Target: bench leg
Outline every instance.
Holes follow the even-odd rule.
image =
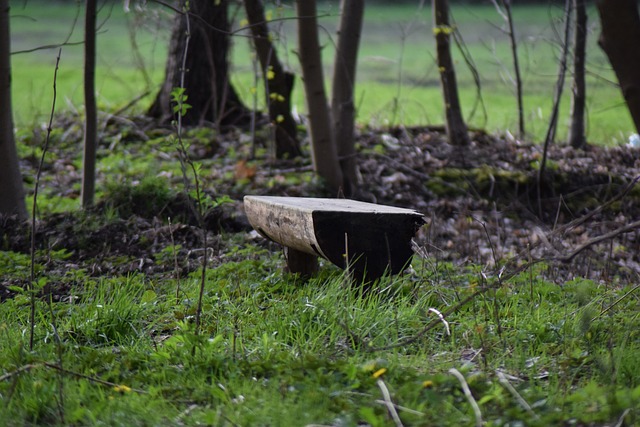
[[[317,272],[319,268],[317,257],[295,249],[285,247],[284,251],[287,262],[287,268],[290,273],[299,274],[303,277],[309,278]]]

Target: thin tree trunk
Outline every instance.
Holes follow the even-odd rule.
[[[571,22],[571,18],[572,0],[565,0],[565,8],[564,17],[565,21],[564,36],[561,56],[552,109],[549,126],[544,141],[543,154],[538,173],[538,182],[541,183],[544,177],[544,173],[546,166],[546,161],[548,153],[548,148],[555,138],[559,112],[559,107],[563,91],[567,64],[567,60],[569,45]]]
[[[587,145],[585,133],[585,116],[586,94],[585,73],[586,51],[587,27],[587,14],[585,0],[574,0],[574,5],[576,12],[576,20],[574,44],[574,64],[571,115],[571,122],[568,135],[568,142],[574,148],[583,148]]]
[[[25,220],[27,216],[22,178],[19,167],[13,127],[11,92],[10,32],[9,25],[9,0],[0,0],[0,214],[16,215]]]
[[[351,197],[356,191],[358,183],[357,170],[355,155],[355,137],[354,133],[355,115],[354,90],[355,84],[358,52],[365,4],[364,0],[341,0],[341,18],[338,33],[338,41],[334,65],[332,104],[332,110],[335,139],[343,177],[343,189],[346,196]]]
[[[601,26],[601,34],[599,40],[599,44],[607,56],[617,77],[621,90],[638,133],[640,132],[640,17],[636,0],[597,0],[596,4],[600,18]]]
[[[85,23],[84,64],[84,89],[85,111],[84,142],[82,186],[82,206],[86,208],[93,205],[95,192],[96,159],[97,137],[97,110],[95,94],[95,75],[96,53],[96,14],[97,0],[86,0]]]
[[[315,172],[325,180],[329,188],[336,193],[341,190],[343,183],[342,174],[338,159],[330,113],[324,86],[324,81],[318,33],[316,0],[296,0],[298,20],[297,26],[298,30],[299,56],[304,84],[308,110],[313,163]]]
[[[450,35],[452,31],[449,21],[449,9],[448,0],[432,0],[434,27],[437,51],[437,61],[440,73],[441,86],[444,100],[446,116],[446,130],[451,144],[459,146],[467,146],[470,142],[466,125],[463,119],[459,99],[455,72],[450,50]]]
[[[504,13],[497,0],[492,0],[499,14],[503,17],[509,28],[508,34],[510,41],[515,77],[517,103],[518,107],[518,131],[521,138],[525,136],[524,104],[523,103],[523,88],[520,69],[516,36],[511,7],[511,0],[500,0],[500,4],[504,7]]]
[[[291,94],[294,83],[294,75],[285,70],[278,58],[276,49],[272,44],[264,11],[262,0],[244,0],[244,5],[252,35],[255,48],[260,63],[265,86],[266,102],[268,106],[270,120],[275,129],[276,158],[294,157],[302,155],[297,137],[297,125],[291,114]]]

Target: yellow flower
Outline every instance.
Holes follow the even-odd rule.
[[[433,385],[433,381],[429,380],[425,380],[422,384],[423,388],[431,388]]]
[[[125,385],[117,385],[113,387],[114,391],[122,393],[126,393],[131,391],[131,388]]]
[[[380,369],[379,369],[372,374],[373,378],[377,379],[385,373],[386,373],[387,369],[386,368],[382,368]]]
[[[267,79],[269,80],[273,80],[275,77],[275,73],[272,66],[269,66],[267,72]]]
[[[282,116],[281,114],[276,117],[276,122],[278,123],[282,123],[284,120],[283,114]]]

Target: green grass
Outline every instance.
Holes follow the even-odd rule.
[[[430,10],[407,5],[393,6],[370,5],[367,9],[360,55],[356,93],[359,123],[377,126],[442,124],[443,109],[434,57]],[[130,111],[139,113],[148,105],[163,76],[170,22],[168,12],[156,6],[148,5],[144,16],[133,12],[125,14],[120,5],[103,7],[99,18],[103,23],[98,39],[98,102],[104,111],[118,110],[134,98],[147,93]],[[452,14],[480,73],[487,118],[479,110],[470,121],[470,126],[485,128],[492,132],[516,132],[517,116],[513,85],[509,76],[513,74],[508,39],[499,29],[503,24],[493,7],[458,5],[453,8]],[[554,27],[561,33],[558,17],[563,13],[559,7],[518,6],[514,8],[525,90],[525,116],[530,140],[539,141],[544,138],[551,107],[559,51]],[[591,9],[588,54],[588,138],[590,142],[611,145],[624,143],[634,129],[605,57],[597,46],[597,15]],[[46,120],[51,109],[53,74],[57,48],[13,55],[13,88],[15,115],[18,126],[33,126]],[[63,42],[69,33],[76,11],[75,6],[62,6],[56,3],[28,2],[25,8],[14,6],[12,13],[13,52]],[[82,110],[82,46],[63,46],[57,83],[58,95],[57,110]],[[247,104],[262,106],[262,96],[254,101],[251,50],[244,32],[235,37],[232,55],[233,82]],[[277,18],[291,16],[292,10],[288,7],[272,11],[273,25],[282,58],[289,67],[298,72],[294,24],[291,20],[278,21]],[[326,68],[325,78],[330,79],[333,57],[333,39],[338,11],[335,1],[320,6]],[[457,50],[455,56],[464,114],[469,117],[476,99],[474,80]],[[570,100],[570,80],[568,76],[561,111],[558,139],[566,137]],[[307,110],[301,84],[297,84],[294,94],[296,109],[301,112]],[[81,16],[69,41],[82,41]],[[137,61],[131,34],[135,35],[141,61]],[[241,25],[241,12],[236,24]]]
[[[3,425],[59,425],[63,417],[65,425],[316,425],[390,425],[391,421],[382,401],[380,379],[391,394],[404,425],[472,425],[474,416],[459,383],[449,370],[455,368],[464,375],[487,425],[601,425],[614,422],[624,415],[628,426],[638,422],[640,402],[640,370],[637,365],[639,320],[636,294],[627,295],[631,286],[614,287],[578,279],[561,286],[534,278],[547,267],[539,267],[476,297],[447,316],[451,335],[429,309],[445,310],[487,284],[478,272],[454,269],[448,264],[417,266],[416,276],[382,281],[383,290],[362,296],[346,287],[342,276],[333,268],[325,268],[321,276],[305,284],[279,271],[279,259],[243,242],[229,251],[252,254],[246,261],[229,262],[207,272],[202,335],[194,335],[193,318],[199,278],[198,271],[180,282],[180,297],[176,299],[176,280],[150,280],[141,275],[91,279],[83,270],[45,279],[52,283],[72,283],[71,299],[49,306],[45,299],[37,301],[34,351],[28,351],[29,297],[22,293],[0,305],[0,366]],[[436,318],[436,327],[421,336],[419,331]],[[512,389],[500,382],[498,372],[504,374]]]

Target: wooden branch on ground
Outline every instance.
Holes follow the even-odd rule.
[[[618,236],[640,228],[640,221],[636,221],[631,223],[594,238],[588,241],[581,245],[571,252],[565,255],[553,258],[556,260],[564,262],[569,262],[573,260],[577,255],[586,249],[598,243],[614,238]]]

